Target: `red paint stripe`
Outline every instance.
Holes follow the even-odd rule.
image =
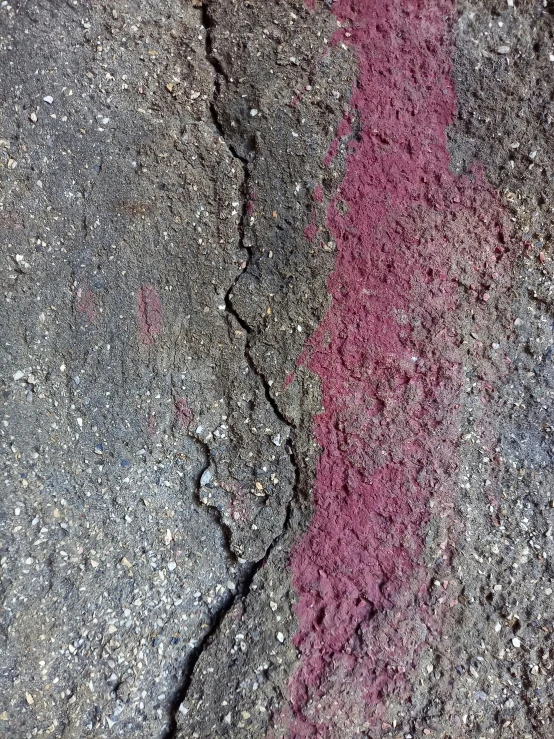
[[[139,333],[139,339],[143,345],[152,345],[155,339],[160,333],[162,329],[162,304],[157,291],[152,285],[142,285],[139,289],[137,297],[137,318]]]
[[[183,428],[188,429],[192,420],[192,412],[189,406],[186,398],[183,397],[176,400],[174,404],[175,415],[179,423]]]
[[[315,421],[315,435],[322,448],[314,489],[315,512],[311,525],[292,556],[293,582],[300,598],[297,607],[299,629],[295,641],[302,659],[291,683],[290,737],[347,736],[349,726],[379,725],[385,696],[408,689],[406,678],[417,659],[430,619],[419,602],[428,578],[422,562],[424,528],[430,517],[430,501],[440,510],[452,503],[457,470],[462,366],[461,329],[464,316],[485,310],[479,298],[486,292],[494,298],[500,274],[498,247],[504,240],[505,219],[483,177],[457,178],[450,173],[445,128],[454,119],[455,99],[450,73],[451,40],[448,32],[453,5],[447,0],[337,0],[332,8],[347,27],[338,38],[356,49],[360,74],[351,100],[363,123],[361,140],[350,149],[345,179],[328,213],[328,225],[338,244],[337,262],[328,284],[334,302],[310,343],[309,367],[320,376],[325,410]]]
[[[89,323],[93,323],[97,320],[96,305],[95,297],[91,290],[86,287],[82,287],[77,290],[77,296],[76,303],[78,311],[84,316]]]

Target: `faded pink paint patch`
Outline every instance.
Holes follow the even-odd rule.
[[[192,418],[192,412],[188,404],[187,399],[183,397],[176,400],[174,404],[174,408],[176,417],[179,423],[183,428],[188,429],[190,425]]]
[[[287,389],[291,384],[293,381],[295,376],[295,372],[293,371],[289,373],[288,374],[283,383],[283,390]]]
[[[159,425],[155,412],[151,412],[147,417],[147,422],[146,426],[148,435],[151,437],[157,433]]]
[[[287,725],[290,737],[345,737],[365,722],[378,731],[388,695],[404,698],[428,629],[437,630],[437,619],[425,605],[427,574],[423,561],[425,527],[429,520],[431,500],[439,514],[446,515],[452,504],[457,473],[462,379],[462,324],[467,315],[486,321],[484,291],[492,296],[502,290],[508,222],[480,172],[462,179],[450,173],[445,128],[453,120],[455,97],[450,75],[450,0],[383,2],[376,0],[337,0],[332,7],[342,22],[352,26],[339,39],[352,45],[358,55],[359,77],[351,100],[363,124],[359,142],[350,142],[346,177],[328,211],[327,223],[337,242],[337,263],[328,283],[333,302],[324,320],[309,342],[309,368],[321,378],[324,412],[315,418],[315,436],[322,449],[314,486],[315,512],[309,529],[292,554],[293,582],[299,597],[296,610],[300,627],[294,641],[300,653],[300,664],[291,682]],[[493,371],[483,366],[483,374],[493,381]]]
[[[313,197],[315,201],[320,203],[323,202],[323,198],[324,194],[323,189],[321,185],[319,185],[314,188],[313,195]]]
[[[220,487],[225,490],[230,494],[229,515],[234,521],[243,523],[249,521],[251,517],[249,510],[249,502],[251,502],[251,495],[241,485],[234,481],[224,482],[220,482]]]
[[[314,223],[310,223],[304,230],[304,234],[309,241],[312,242],[318,232],[318,228],[316,224]]]
[[[77,290],[76,295],[76,306],[78,311],[85,316],[89,323],[93,323],[97,320],[97,316],[95,304],[95,296],[88,288],[82,287]]]
[[[331,166],[330,165],[337,155],[338,151],[338,146],[339,144],[338,139],[335,139],[330,145],[327,153],[325,157],[323,162],[325,167]]]
[[[143,345],[151,345],[162,330],[162,304],[158,293],[152,285],[144,285],[139,288],[137,298],[137,318],[139,333],[139,339]]]
[[[255,207],[256,193],[256,191],[253,191],[250,193],[250,197],[248,201],[247,200],[246,209],[247,215],[251,215],[254,211]]]
[[[350,135],[351,131],[351,120],[345,116],[340,122],[337,131],[337,136],[339,139]]]
[[[324,158],[323,163],[325,167],[328,167],[336,157],[338,153],[340,140],[350,135],[351,131],[351,119],[346,115],[339,123],[336,138],[332,141]]]

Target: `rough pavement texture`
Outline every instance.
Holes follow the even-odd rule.
[[[345,177],[327,217],[340,249],[329,285],[334,304],[309,342],[309,366],[321,377],[324,411],[316,420],[315,435],[322,448],[314,489],[315,512],[308,533],[293,555],[294,586],[299,591],[299,632],[295,640],[301,655],[301,666],[293,678],[292,697],[296,733],[308,736],[380,729],[385,715],[382,695],[403,697],[427,634],[434,635],[440,627],[441,613],[426,595],[429,572],[423,565],[425,531],[436,521],[447,527],[456,490],[461,412],[462,367],[473,364],[486,386],[503,371],[502,362],[475,352],[464,339],[465,318],[471,313],[476,324],[488,322],[495,302],[503,298],[506,287],[507,231],[493,192],[478,175],[458,177],[450,173],[445,129],[454,114],[454,91],[450,76],[449,3],[360,6],[359,11],[339,2],[333,8],[349,30],[344,33],[359,57],[358,83],[350,104],[359,112],[365,134],[350,149]]]
[[[400,1],[201,0],[95,3],[14,1],[0,3],[0,232],[2,236],[2,451],[5,488],[0,503],[0,737],[326,737],[551,737],[552,533],[552,240],[554,7],[551,2],[415,0]]]

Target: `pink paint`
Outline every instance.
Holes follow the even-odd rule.
[[[144,285],[139,288],[137,299],[137,318],[139,333],[139,339],[143,345],[152,345],[155,339],[160,333],[162,329],[162,304],[159,296],[155,288],[151,285]]]
[[[146,418],[146,430],[149,437],[155,436],[158,431],[159,426],[156,414],[155,412],[150,412]]]
[[[293,381],[295,376],[295,372],[293,371],[289,373],[288,374],[283,383],[283,390],[285,390],[290,386]]]
[[[338,154],[340,140],[348,137],[351,133],[351,122],[349,117],[345,116],[340,122],[338,128],[336,138],[332,141],[324,158],[323,163],[325,167],[329,167]]]
[[[423,562],[425,527],[429,520],[431,499],[438,516],[449,516],[456,483],[463,356],[461,347],[464,318],[473,310],[476,323],[486,320],[487,307],[501,288],[507,223],[493,192],[478,171],[470,178],[458,178],[450,173],[445,130],[455,114],[455,98],[450,75],[450,0],[336,0],[332,7],[351,35],[338,38],[355,48],[360,74],[350,102],[361,118],[362,138],[349,150],[346,177],[328,211],[327,224],[337,242],[337,260],[328,284],[333,301],[326,317],[309,342],[309,368],[321,378],[324,412],[314,419],[315,436],[322,449],[314,486],[315,511],[310,527],[293,552],[292,563],[299,627],[295,640],[301,662],[290,683],[290,703],[283,716],[290,738],[351,736],[365,722],[378,731],[388,695],[404,698],[427,631],[440,628],[425,601],[428,574]],[[490,301],[480,298],[486,288]]]
[[[183,428],[188,429],[190,425],[192,418],[192,412],[188,404],[187,399],[183,397],[176,400],[174,404],[175,415],[179,423]]]
[[[337,138],[341,138],[349,136],[351,132],[351,121],[349,117],[345,116],[340,122],[337,131]]]
[[[76,297],[76,306],[78,311],[86,318],[89,323],[94,323],[97,318],[95,303],[95,297],[91,290],[85,287],[77,289]]]
[[[321,185],[319,185],[314,188],[313,195],[313,197],[316,202],[322,203],[323,201],[323,195],[324,197],[323,189]]]
[[[316,224],[314,223],[310,223],[304,230],[304,234],[309,241],[312,242],[318,232],[318,228]]]
[[[338,139],[335,139],[330,145],[327,153],[323,161],[325,167],[329,167],[330,165],[337,155],[338,151],[338,146],[339,144]]]
[[[236,522],[244,523],[250,520],[251,516],[249,512],[249,502],[251,502],[251,495],[239,483],[232,481],[223,481],[219,483],[221,488],[230,494],[229,507],[229,516]]]
[[[247,215],[251,215],[254,211],[255,207],[256,193],[256,191],[252,191],[250,194],[250,199],[247,201],[246,208]]]

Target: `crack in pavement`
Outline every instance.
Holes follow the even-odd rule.
[[[213,611],[208,628],[205,634],[187,657],[182,670],[181,681],[170,704],[169,711],[169,726],[162,736],[162,739],[174,739],[177,735],[177,726],[176,715],[186,696],[191,683],[196,665],[200,657],[212,638],[217,632],[227,613],[231,610],[237,599],[246,596],[249,591],[250,584],[257,568],[254,563],[247,563],[242,569],[235,592],[229,591],[222,601],[217,609]]]
[[[187,657],[181,673],[180,682],[169,705],[168,727],[161,739],[176,739],[178,730],[176,716],[188,693],[198,661],[217,633],[225,618],[237,601],[248,596],[255,576],[271,552],[284,536],[290,523],[292,505],[298,494],[300,475],[294,444],[295,424],[285,416],[270,393],[270,386],[265,376],[252,359],[250,348],[250,339],[253,330],[239,314],[232,303],[232,293],[241,276],[247,271],[252,260],[252,249],[245,244],[245,226],[247,215],[249,168],[249,160],[239,155],[233,146],[227,141],[223,127],[219,120],[215,104],[220,93],[220,76],[227,80],[227,76],[220,62],[213,54],[211,30],[214,26],[208,7],[208,2],[203,2],[201,10],[202,23],[206,31],[206,59],[215,71],[213,99],[209,107],[213,123],[229,152],[239,162],[243,173],[241,190],[242,200],[241,216],[238,226],[239,247],[245,250],[247,255],[243,269],[235,278],[225,295],[224,302],[227,316],[235,319],[246,333],[244,353],[249,369],[259,380],[264,390],[265,397],[275,416],[291,430],[285,445],[294,473],[294,481],[291,498],[286,505],[285,519],[280,533],[274,537],[262,557],[254,561],[246,562],[238,569],[238,581],[234,592],[229,591],[211,614],[209,626],[205,634]],[[230,558],[236,562],[236,556],[231,547],[231,532],[217,509],[203,503],[199,494],[202,476],[210,467],[210,446],[195,434],[190,434],[195,441],[203,447],[207,463],[200,472],[196,488],[197,503],[203,508],[207,508],[221,530],[226,551]]]

